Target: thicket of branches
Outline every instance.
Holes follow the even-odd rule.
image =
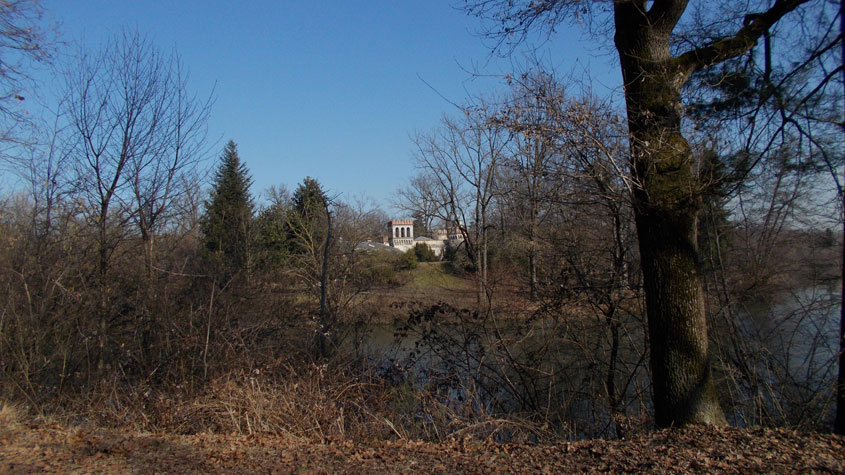
[[[20,147],[4,164],[17,175],[18,183],[0,199],[0,282],[3,294],[0,321],[0,398],[24,402],[37,412],[74,408],[148,404],[153,394],[202,395],[219,379],[234,373],[292,364],[299,370],[332,355],[339,338],[332,338],[328,349],[315,353],[313,335],[332,334],[334,318],[353,312],[350,304],[356,295],[372,285],[389,285],[399,264],[392,257],[378,261],[352,252],[357,244],[380,233],[386,219],[367,201],[345,203],[327,198],[319,183],[309,177],[291,198],[284,189],[271,189],[266,204],[255,210],[248,171],[232,141],[224,148],[219,165],[209,160],[214,154],[205,132],[214,97],[200,97],[189,88],[188,73],[177,54],[165,54],[139,33],[124,32],[101,50],[82,50],[63,67],[66,81],[50,124],[41,128],[38,141]],[[318,297],[324,287],[325,318],[318,322]],[[334,239],[328,243],[326,209],[330,209]],[[218,172],[209,190],[205,185],[212,165]],[[156,412],[139,410],[144,418]]]
[[[638,183],[629,170],[626,122],[608,103],[589,95],[571,93],[550,74],[534,70],[510,79],[510,94],[497,102],[482,101],[469,105],[455,118],[445,119],[434,132],[417,136],[419,172],[400,193],[402,207],[426,221],[458,224],[466,239],[457,254],[478,284],[478,313],[463,337],[421,326],[417,333],[448,367],[442,370],[453,375],[475,374],[471,386],[501,411],[556,412],[550,419],[569,425],[579,415],[581,435],[619,435],[650,412],[644,304],[631,195]],[[698,226],[699,264],[707,286],[707,313],[711,316],[712,352],[720,400],[732,424],[790,424],[829,428],[833,418],[837,340],[836,315],[839,303],[841,218],[836,181],[826,167],[841,168],[841,140],[835,133],[835,123],[815,124],[813,130],[834,140],[828,143],[794,140],[791,149],[769,143],[755,148],[733,117],[723,115],[715,127],[714,116],[690,122],[694,158],[705,191]],[[774,128],[786,138],[789,126],[775,120],[771,125],[757,124],[757,142]],[[517,331],[506,322],[519,312],[530,316]],[[531,304],[516,309],[513,297],[514,288]],[[416,320],[426,323],[434,314],[421,310]],[[461,314],[437,306],[435,315]],[[495,325],[507,325],[509,331],[495,331]]]
[[[502,96],[472,102],[413,140],[419,172],[400,193],[399,206],[416,219],[417,236],[440,226],[463,238],[444,252],[448,270],[473,281],[474,303],[393,302],[408,314],[397,330],[400,357],[370,360],[362,349],[370,318],[388,312],[385,301],[361,298],[371,290],[398,286],[397,272],[435,257],[421,246],[404,255],[361,251],[361,243],[380,240],[388,217],[368,201],[342,201],[309,176],[293,192],[273,187],[256,207],[248,171],[233,141],[224,146],[218,163],[205,131],[213,100],[193,94],[178,54],[164,54],[140,34],[125,33],[101,51],[82,51],[70,66],[60,106],[35,143],[22,145],[5,161],[24,185],[0,197],[0,397],[24,402],[36,411],[74,411],[109,422],[188,431],[207,429],[289,432],[304,436],[446,437],[471,433],[484,437],[621,436],[653,425],[648,333],[634,199],[643,182],[631,169],[631,145],[627,121],[611,103],[588,93],[574,92],[550,72],[537,69],[509,77]],[[759,48],[693,76],[684,94],[684,133],[688,139],[697,202],[694,240],[710,326],[710,353],[719,401],[731,423],[828,427],[832,418],[838,338],[832,314],[838,307],[843,218],[841,110],[829,67],[837,40],[832,17],[820,15],[824,28],[800,40],[813,46],[796,58],[771,55],[800,30],[773,31]],[[211,169],[217,172],[209,187],[203,187]]]

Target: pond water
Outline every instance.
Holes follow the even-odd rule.
[[[738,326],[748,366],[756,372],[756,379],[747,378],[747,389],[754,394],[746,404],[740,404],[740,408],[748,410],[747,406],[766,413],[765,417],[775,423],[803,424],[812,421],[821,422],[832,418],[834,409],[833,390],[838,367],[840,304],[841,306],[840,288],[838,284],[803,289],[792,293],[777,304],[749,306],[739,313]],[[735,421],[739,423],[745,418],[738,414]]]
[[[651,410],[643,321],[630,315],[621,322],[620,343],[612,372],[609,329],[600,318],[587,317],[578,322],[550,318],[519,322],[512,321],[488,322],[446,312],[432,312],[428,318],[418,318],[410,324],[345,326],[342,330],[346,348],[372,360],[382,373],[398,384],[409,384],[437,395],[443,403],[457,411],[477,411],[491,413],[532,413],[537,411],[561,425],[569,425],[574,437],[615,436],[619,416],[640,418]],[[737,425],[772,423],[776,424],[817,422],[830,417],[832,389],[837,367],[839,314],[838,287],[816,287],[794,293],[775,305],[749,307],[738,313],[737,326],[745,358],[749,358],[753,382],[721,375],[729,402],[725,405],[731,422]],[[613,402],[608,399],[608,384],[611,372],[614,384]],[[730,364],[727,357],[716,364]],[[719,340],[713,347],[728,344]],[[731,351],[726,345],[720,351]]]
[[[616,432],[606,394],[609,351],[605,321],[589,317],[577,322],[550,318],[521,321],[510,320],[494,321],[473,318],[455,309],[447,308],[441,312],[429,312],[427,318],[412,318],[411,324],[350,326],[344,329],[347,348],[375,362],[383,375],[396,384],[409,385],[435,399],[450,410],[460,414],[509,415],[517,414],[535,419],[539,417],[575,438],[603,436]],[[638,402],[647,387],[646,360],[643,356],[642,323],[634,319],[627,319],[622,326],[622,334],[628,337],[617,352],[614,376],[617,382],[615,414],[640,413],[649,402]]]

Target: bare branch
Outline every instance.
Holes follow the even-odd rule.
[[[701,48],[686,52],[677,57],[674,61],[684,81],[694,72],[743,54],[754,46],[759,38],[784,16],[810,0],[777,0],[771,8],[765,12],[747,15],[744,26],[732,37],[721,39]]]

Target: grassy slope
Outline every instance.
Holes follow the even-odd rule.
[[[472,275],[458,276],[446,271],[446,262],[425,262],[418,264],[416,269],[401,272],[399,279],[403,284],[397,287],[375,289],[365,293],[359,301],[362,308],[378,309],[368,313],[375,316],[373,323],[390,323],[397,319],[403,319],[408,316],[407,304],[432,305],[443,302],[456,308],[474,310],[479,308],[475,281]],[[532,304],[520,293],[517,285],[504,285],[500,282],[491,282],[493,289],[493,306],[498,317],[511,318],[529,314],[533,309]]]
[[[460,278],[446,272],[445,263],[439,262],[425,262],[419,264],[416,269],[409,271],[410,281],[402,287],[402,290],[421,292],[444,291],[471,291],[473,287],[471,280]]]
[[[475,285],[471,277],[459,277],[447,272],[443,262],[423,262],[412,270],[402,271],[399,275],[399,281],[403,283],[396,287],[372,289],[359,296],[357,305],[361,313],[370,317],[370,323],[393,323],[396,319],[403,320],[408,317],[408,304],[415,303],[429,306],[443,301],[458,308],[475,308],[476,302]]]

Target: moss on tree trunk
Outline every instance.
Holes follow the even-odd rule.
[[[702,280],[699,270],[696,232],[699,186],[689,145],[681,133],[682,106],[680,90],[683,80],[681,73],[675,70],[669,50],[669,33],[656,31],[649,25],[638,24],[635,18],[618,18],[626,12],[617,10],[616,46],[619,52],[624,82],[630,136],[631,166],[635,180],[634,207],[644,280],[648,320],[655,419],[658,427],[696,423],[725,424],[725,419],[717,399],[708,354],[708,341]]]

